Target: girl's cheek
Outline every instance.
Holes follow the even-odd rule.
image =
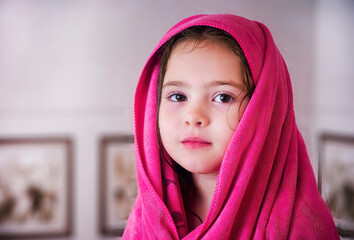
[[[181,109],[182,104],[181,103],[177,103],[168,101],[165,101],[165,102],[161,104],[160,110],[162,109],[163,111],[170,112],[178,110],[180,107]]]
[[[239,108],[239,103],[235,102],[236,103],[232,103],[229,107],[226,114],[227,123],[232,130],[236,130],[237,126],[239,122],[238,110]]]
[[[159,112],[160,110],[159,116],[160,114],[160,118],[164,118],[162,120],[174,119],[174,117],[177,113],[179,110],[180,106],[177,105],[179,104],[175,104],[168,102],[161,104],[160,108]]]
[[[242,104],[240,107],[241,102],[238,102],[238,101],[231,104],[228,110],[227,115],[227,121],[229,126],[232,130],[236,130],[237,127],[242,118],[248,104],[249,100],[247,97],[242,103]]]

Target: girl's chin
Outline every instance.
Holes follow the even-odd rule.
[[[208,167],[204,165],[200,166],[191,166],[187,164],[182,165],[180,164],[183,168],[193,174],[198,175],[217,175],[219,171],[219,167],[211,166],[208,169]]]

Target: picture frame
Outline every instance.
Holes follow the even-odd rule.
[[[35,137],[33,138],[0,138],[0,239],[32,238],[56,238],[69,236],[72,232],[72,187],[73,171],[72,167],[73,161],[73,141],[68,137]]]
[[[137,179],[136,181],[135,158],[134,135],[129,135],[106,136],[102,137],[99,146],[100,177],[99,212],[100,219],[99,224],[100,231],[102,235],[117,236],[122,236],[131,210],[138,192]]]
[[[350,238],[354,238],[354,136],[334,133],[321,133],[319,140],[319,157],[318,188],[332,215],[338,231],[341,237]]]

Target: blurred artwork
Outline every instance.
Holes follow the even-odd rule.
[[[68,222],[68,184],[69,174],[68,170],[70,154],[70,147],[69,140],[65,139],[0,139],[0,238],[3,239],[19,237],[62,236],[67,235],[69,231]]]
[[[333,134],[326,134],[321,137],[320,154],[320,167],[319,182],[322,195],[334,218],[339,234],[343,237],[354,237],[354,137],[331,135]]]
[[[136,177],[135,162],[135,150],[132,135],[123,135],[125,136],[109,137],[104,138],[101,143],[101,226],[101,232],[106,235],[121,235],[123,232],[127,222],[131,210],[138,192]]]

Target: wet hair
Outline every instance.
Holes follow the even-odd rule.
[[[217,28],[206,26],[194,26],[183,30],[170,39],[159,49],[160,59],[160,64],[157,89],[158,93],[157,98],[157,111],[156,122],[157,136],[161,159],[164,159],[178,175],[179,182],[184,203],[185,208],[201,220],[200,217],[188,208],[187,200],[192,196],[195,189],[193,182],[192,174],[174,161],[171,163],[166,159],[163,153],[163,149],[160,135],[158,119],[159,119],[159,110],[161,99],[161,93],[168,62],[172,52],[178,44],[188,41],[194,44],[193,47],[196,48],[198,43],[205,42],[208,44],[220,44],[234,52],[241,60],[241,65],[244,76],[243,80],[245,95],[241,101],[239,111],[242,104],[245,99],[252,96],[255,88],[251,73],[250,68],[244,53],[237,41],[229,33]]]

